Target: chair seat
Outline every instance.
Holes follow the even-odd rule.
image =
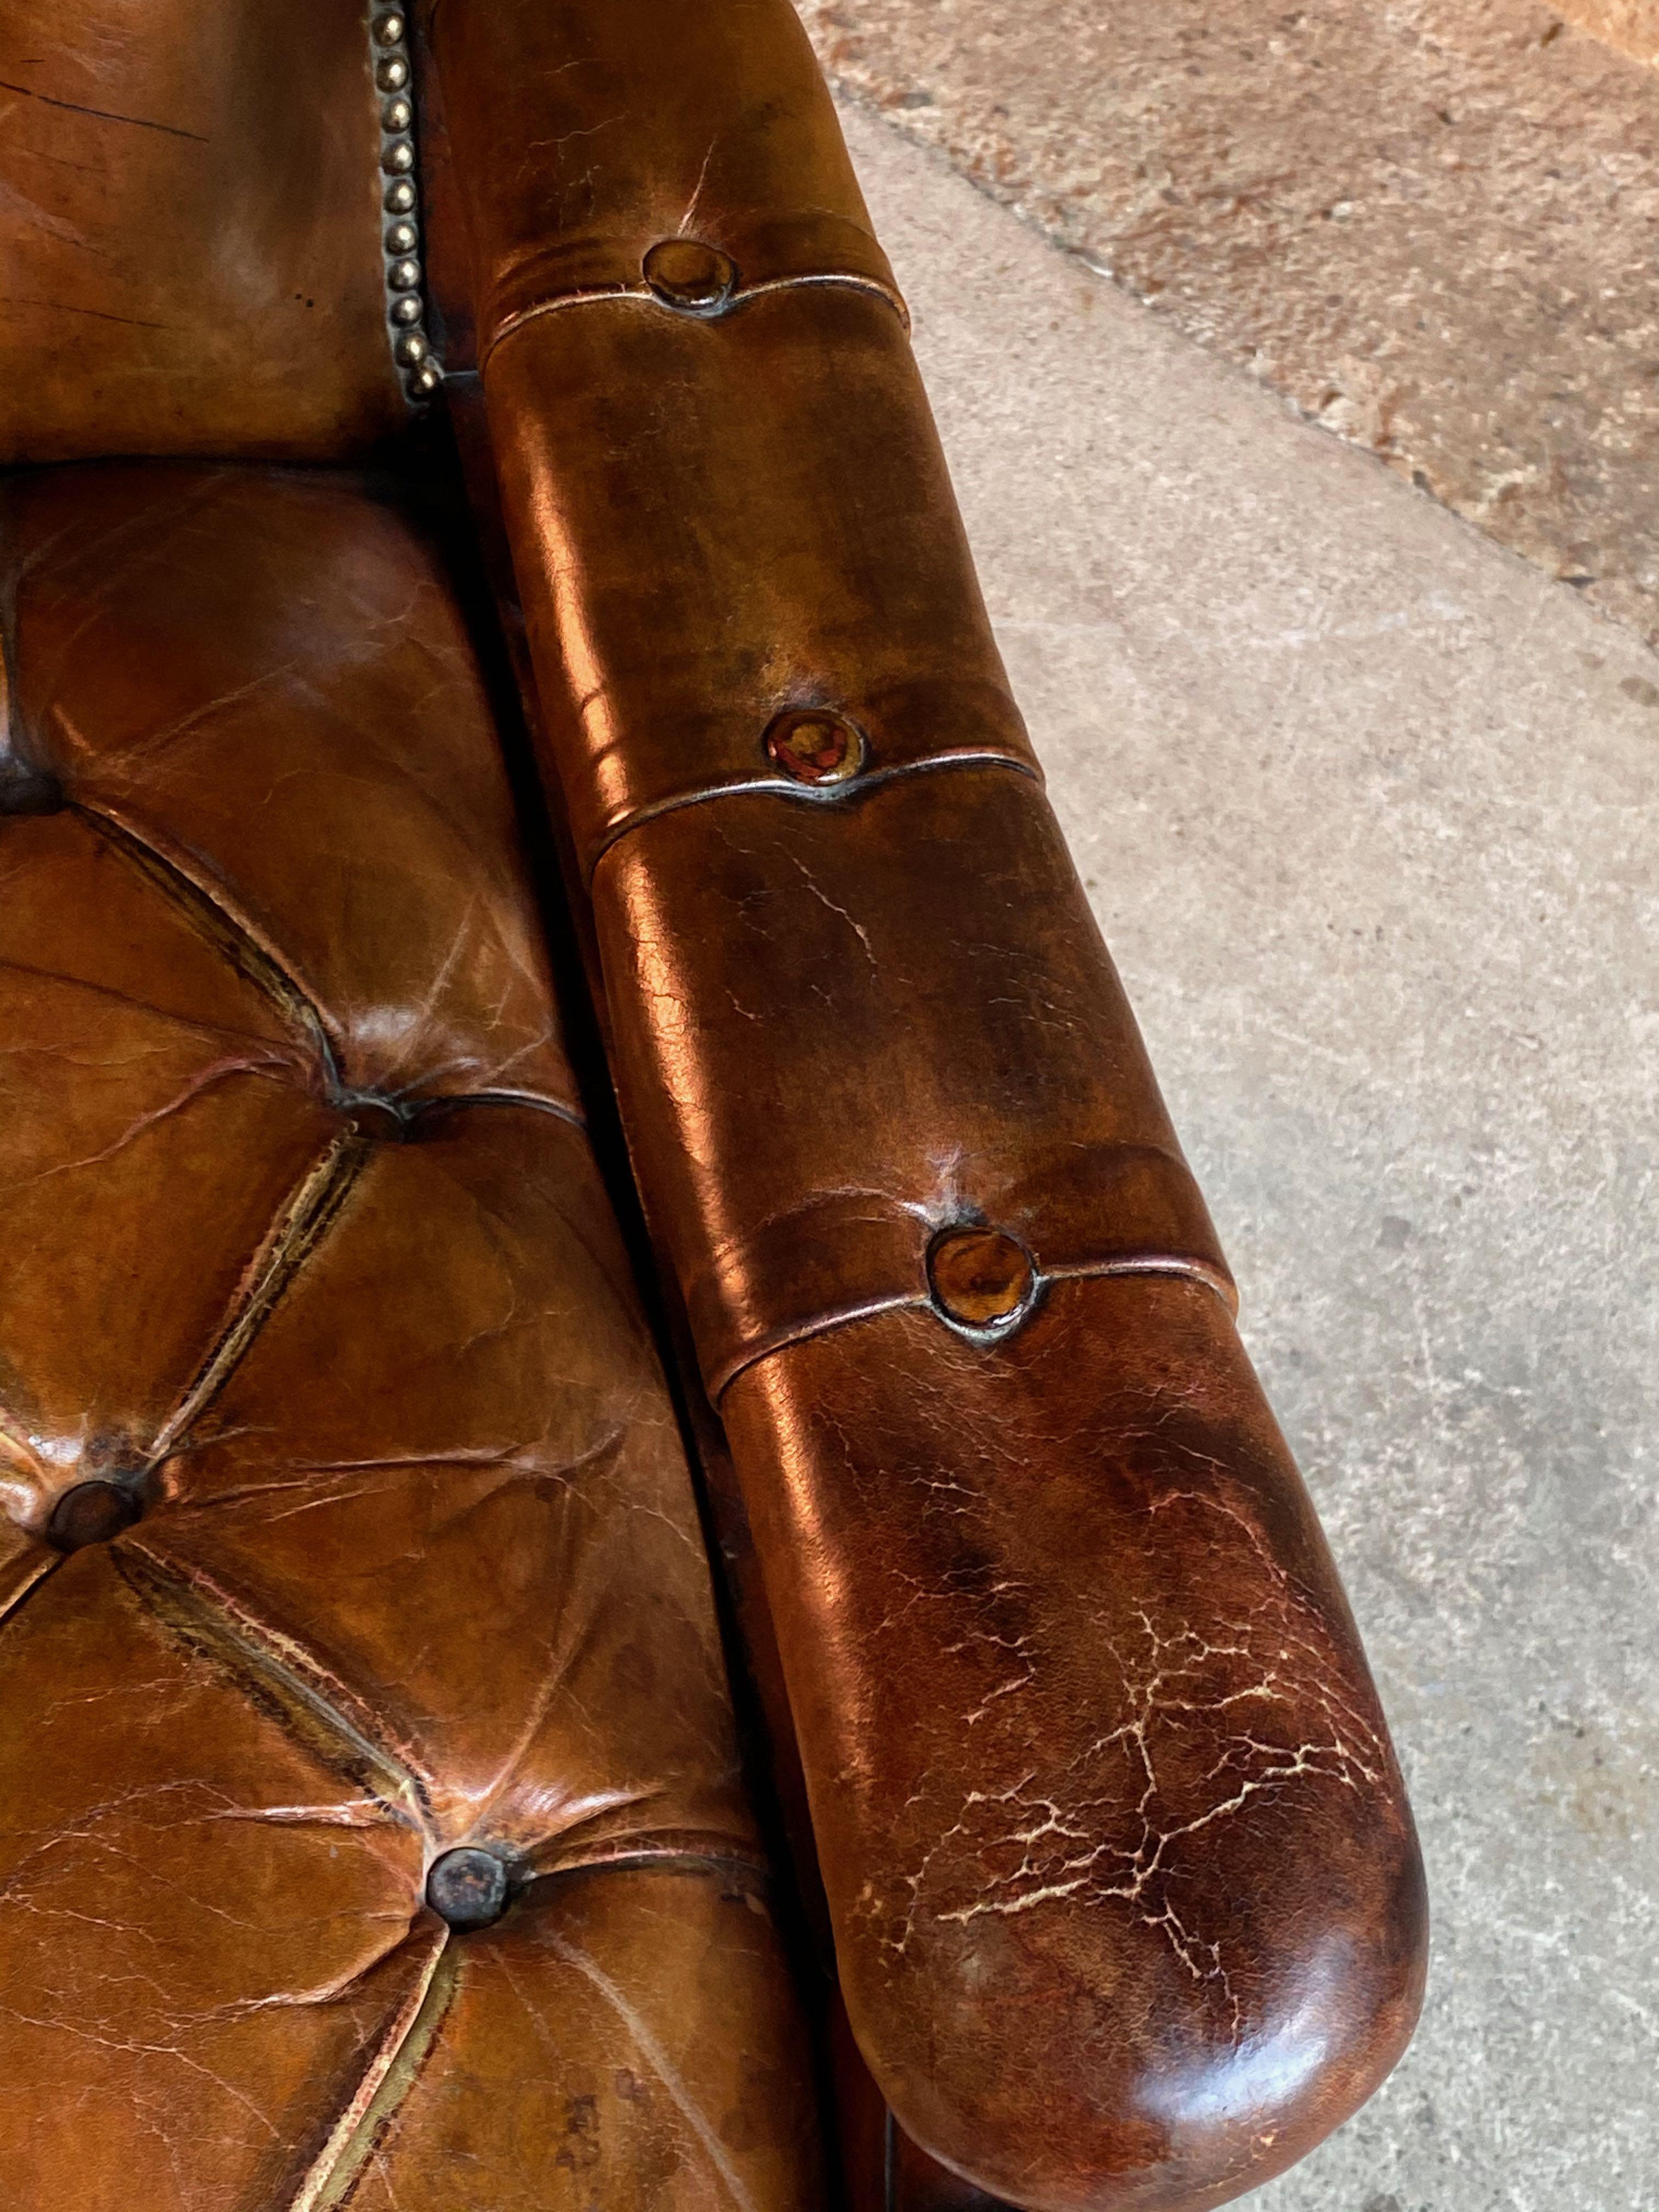
[[[6,507],[12,810],[0,816],[0,2166],[11,2205],[88,2212],[442,2208],[811,2207],[822,2190],[809,2069],[737,1753],[706,1559],[678,1431],[582,1120],[483,684],[444,567],[410,518],[348,480],[258,471],[132,466],[52,471],[17,481]]]

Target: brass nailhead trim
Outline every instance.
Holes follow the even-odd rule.
[[[434,358],[426,329],[419,248],[417,153],[410,134],[414,120],[413,102],[406,95],[411,79],[405,16],[394,8],[374,15],[368,25],[375,85],[386,97],[380,107],[381,143],[380,165],[386,180],[382,204],[389,222],[383,237],[383,276],[389,342],[410,403],[417,406],[434,397],[442,382],[441,365]]]

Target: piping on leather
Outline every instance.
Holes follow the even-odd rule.
[[[732,1381],[758,1361],[859,1321],[896,1310],[936,1311],[925,1290],[875,1299],[781,1328],[760,1342],[732,1356],[706,1381],[708,1395],[716,1409]],[[1205,1262],[1176,1255],[1151,1252],[1096,1262],[1075,1262],[1036,1271],[1031,1304],[1036,1304],[1049,1283],[1128,1276],[1175,1277],[1197,1282],[1218,1296],[1231,1316],[1237,1317],[1238,1297],[1231,1279]],[[1018,1332],[1018,1322],[1011,1328],[985,1331],[963,1330],[941,1319],[940,1325],[975,1342],[993,1342]]]
[[[767,794],[806,806],[840,806],[856,800],[860,794],[901,779],[939,769],[999,768],[1023,775],[1043,787],[1041,769],[1006,753],[966,749],[937,754],[861,774],[843,785],[814,788],[776,775],[763,775],[710,784],[642,805],[611,827],[599,842],[584,878],[590,891],[601,861],[623,838],[635,830],[665,815],[727,796]]]
[[[506,317],[480,351],[478,369],[484,374],[498,346],[526,325],[568,307],[607,303],[643,304],[672,314],[646,283],[618,285],[555,294],[517,309]],[[872,277],[848,271],[807,272],[736,287],[715,313],[693,319],[719,321],[750,301],[769,294],[805,288],[838,287],[872,293],[892,308],[908,334],[912,325],[907,304],[896,289]]]

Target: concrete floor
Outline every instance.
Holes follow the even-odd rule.
[[[1304,412],[1659,643],[1659,72],[1565,25],[1556,0],[1318,0],[1265,10],[1256,0],[797,0],[833,82],[881,112],[1221,358],[1246,368]],[[1580,0],[1580,14],[1611,22],[1613,0]]]
[[[1001,641],[1076,852],[1242,1285],[1246,1334],[1336,1546],[1414,1791],[1437,1912],[1431,1998],[1415,2046],[1378,2099],[1316,2154],[1252,2201],[1266,2212],[1650,2212],[1659,2207],[1659,1541],[1651,1443],[1658,1433],[1659,878],[1652,797],[1659,761],[1659,662],[1636,637],[1326,434],[1057,251],[885,123],[849,110],[845,120],[874,213],[916,315],[916,336]]]

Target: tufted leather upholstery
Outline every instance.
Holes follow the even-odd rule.
[[[398,507],[344,482],[232,471],[108,466],[17,479],[3,514],[9,726],[0,859],[0,2175],[19,2212],[361,2211],[817,2205],[821,2186],[806,2067],[736,1754],[705,1559],[678,1432],[582,1124],[479,674],[439,555]],[[462,1850],[495,1855],[512,1895],[495,1925],[455,1930],[425,1900],[463,1909]]]
[[[362,12],[340,0],[290,0],[279,10],[235,0],[9,0],[0,12],[0,462],[55,460],[108,453],[251,453],[318,459],[360,454],[402,429],[406,414],[386,331],[375,175],[381,137]]]
[[[1423,1987],[1423,1881],[1400,1775],[1333,1562],[1232,1325],[1233,1282],[1060,838],[986,618],[895,285],[787,0],[20,0],[0,26],[0,2204],[56,2212],[1202,2212],[1276,2172],[1357,2106],[1404,2046]],[[572,922],[656,1255],[647,1328],[617,1225],[626,1164],[583,1128],[605,1071],[572,1072],[547,973]],[[714,1595],[675,1405],[684,1413],[799,1877],[788,1904],[745,1796]],[[489,570],[567,878],[568,914],[538,910],[510,798],[477,563]],[[376,477],[276,469],[375,456]]]

